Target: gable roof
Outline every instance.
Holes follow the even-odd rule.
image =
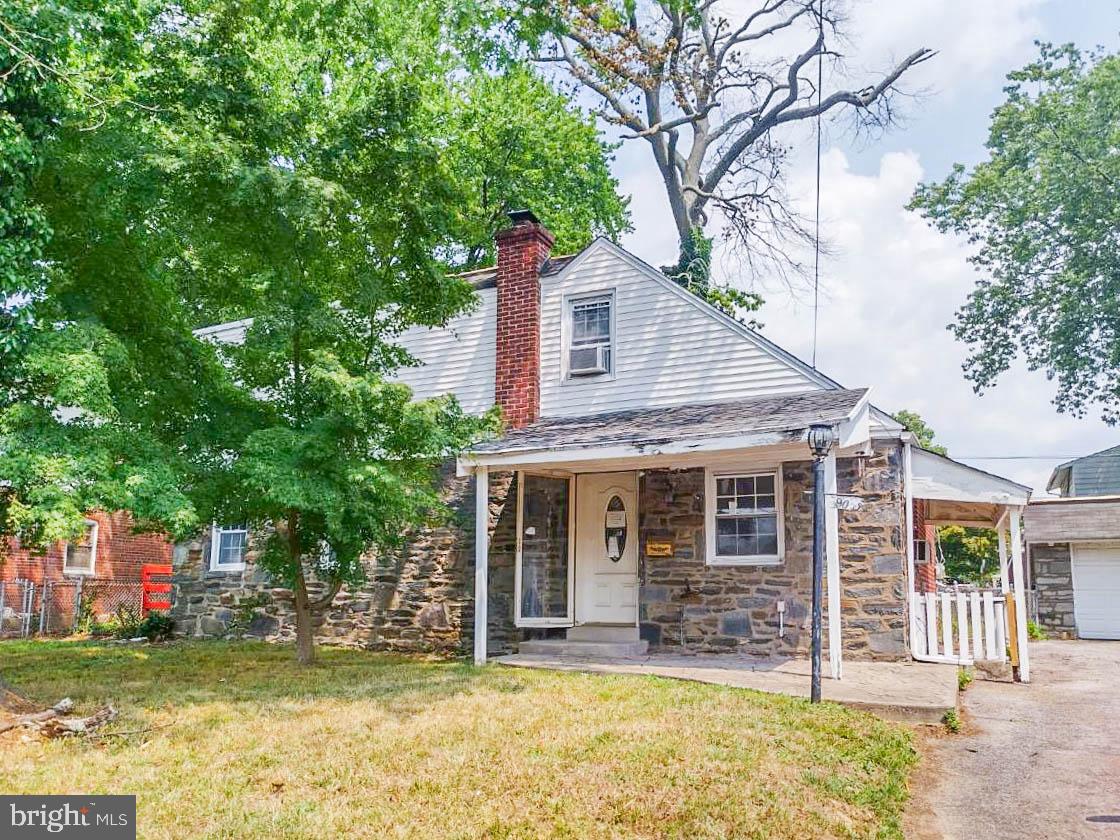
[[[1106,473],[1110,475],[1096,475],[1089,490],[1104,488],[1107,492],[1112,486],[1120,487],[1120,444],[1073,459],[1055,467],[1048,481],[1047,491],[1067,494],[1070,487],[1071,473],[1076,469],[1096,459],[1116,459],[1115,462],[1102,460],[1100,473]],[[1086,495],[1075,485],[1074,489],[1080,495]],[[1091,491],[1088,495],[1100,495]]]
[[[795,370],[823,388],[844,390],[844,386],[819,370],[758,332],[723,312],[669,278],[660,270],[605,237],[600,236],[567,262],[556,278],[558,282],[577,270],[596,250],[604,249],[626,262],[670,292],[748,341],[760,350]],[[905,428],[888,413],[871,405],[872,419],[881,431],[894,435],[905,433]]]

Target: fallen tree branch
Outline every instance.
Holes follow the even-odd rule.
[[[65,717],[75,706],[70,698],[64,698],[49,709],[18,716],[9,722],[0,726],[0,734],[20,727],[37,730],[43,737],[51,738],[64,737],[77,734],[87,734],[116,718],[117,712],[110,704],[85,717]]]

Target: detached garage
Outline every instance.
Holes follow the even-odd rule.
[[[1051,634],[1089,639],[1120,639],[1120,496],[1087,496],[1032,500],[1024,514],[1031,586],[1037,597],[1039,624]]]

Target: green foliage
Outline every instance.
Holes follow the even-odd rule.
[[[74,535],[89,508],[131,509],[141,524],[184,536],[209,520],[245,522],[267,536],[260,563],[301,598],[309,574],[335,585],[362,579],[361,555],[396,547],[411,528],[445,515],[435,490],[438,465],[468,441],[496,429],[497,417],[468,418],[453,400],[418,401],[390,375],[412,361],[394,340],[412,325],[440,325],[475,304],[474,291],[447,271],[485,258],[494,227],[509,206],[533,205],[569,249],[625,229],[628,217],[608,170],[609,150],[587,118],[527,70],[485,60],[494,50],[460,36],[480,11],[456,0],[346,0],[326,6],[310,0],[189,0],[170,8],[147,0],[52,0],[32,7],[0,1],[4,31],[22,47],[0,51],[0,266],[0,474],[9,484],[0,497],[0,530],[34,545]],[[192,328],[236,318],[252,318],[243,343],[219,347],[193,337]]]
[[[945,447],[936,443],[934,430],[915,412],[904,409],[892,415],[895,420],[900,423],[910,432],[915,435],[918,445],[925,449],[944,455],[948,454]]]
[[[662,272],[675,282],[724,313],[756,329],[762,325],[754,319],[746,320],[744,316],[761,308],[764,299],[756,293],[744,291],[725,284],[721,285],[713,283],[711,279],[711,260],[713,239],[705,235],[702,228],[694,227],[682,241],[680,259],[676,265],[662,267]]]
[[[577,110],[566,97],[555,92],[533,71],[519,64],[497,73],[473,74],[455,89],[449,103],[448,171],[458,195],[454,234],[464,253],[455,255],[464,269],[494,261],[493,235],[508,223],[506,211],[529,207],[543,220],[556,237],[554,253],[575,253],[599,234],[613,239],[629,228],[627,201],[620,198],[608,164],[614,147],[604,144],[592,118]]]
[[[1027,628],[1028,638],[1032,641],[1041,641],[1046,639],[1047,635],[1043,628],[1035,621],[1028,619],[1027,624]]]
[[[1037,61],[1009,75],[1006,102],[993,113],[988,142],[989,158],[968,172],[959,164],[942,183],[923,184],[910,203],[942,231],[964,233],[976,247],[972,261],[983,275],[950,328],[970,349],[964,372],[978,391],[991,386],[1020,353],[1029,367],[1057,380],[1056,408],[1080,416],[1095,403],[1108,423],[1120,420],[1120,246],[1114,233],[1120,225],[1120,203],[1113,199],[1120,177],[1120,120],[1120,56],[1084,55],[1073,46],[1043,45]]]
[[[980,585],[990,585],[999,574],[998,537],[993,529],[969,528],[954,525],[938,528],[938,541],[945,565],[945,576],[949,580]]]
[[[150,642],[170,640],[174,634],[174,622],[169,614],[158,611],[150,611],[139,624],[139,635],[145,636]]]
[[[963,692],[974,680],[974,676],[971,668],[965,667],[960,667],[958,670],[958,689]]]
[[[957,709],[953,708],[946,710],[942,717],[942,722],[948,732],[956,734],[961,731],[962,725]]]

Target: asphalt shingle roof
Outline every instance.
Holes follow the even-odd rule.
[[[549,417],[472,447],[474,453],[493,453],[621,444],[644,446],[698,438],[723,437],[768,432],[789,433],[792,440],[814,423],[835,424],[847,419],[867,393],[867,389],[821,390],[784,395],[755,397],[736,401],[629,410],[576,417]]]

